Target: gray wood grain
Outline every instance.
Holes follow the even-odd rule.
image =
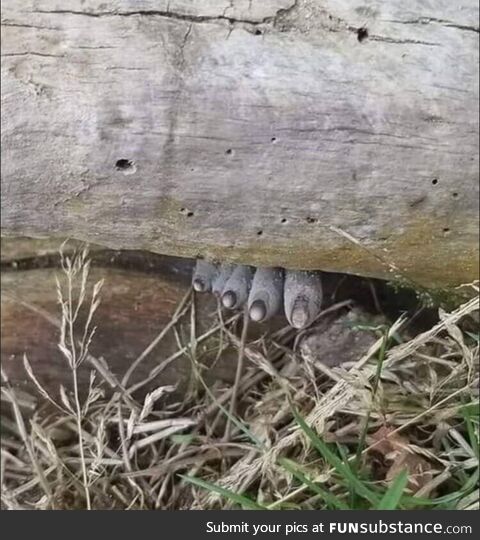
[[[4,0],[2,9],[2,234],[77,238],[114,248],[141,249],[183,256],[207,256],[229,261],[294,268],[312,268],[410,280],[427,286],[449,286],[475,279],[478,270],[478,3],[472,0],[426,2],[419,0],[330,0],[106,1]]]

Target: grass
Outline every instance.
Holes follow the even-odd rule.
[[[373,337],[370,349],[361,351],[353,365],[327,367],[303,354],[296,331],[287,327],[251,342],[240,313],[224,320],[222,314],[207,333],[197,336],[195,303],[190,292],[183,300],[171,320],[120,380],[108,367],[108,362],[91,356],[90,345],[95,335],[95,313],[100,301],[101,283],[89,284],[89,260],[85,250],[63,257],[57,288],[59,319],[51,321],[59,327],[59,349],[71,374],[71,388],[60,388],[57,397],[47,393],[25,356],[25,369],[35,391],[28,392],[14,388],[2,370],[1,507],[11,509],[121,508],[126,509],[234,508],[257,509],[412,509],[478,509],[479,460],[478,333],[479,300],[477,284],[471,285],[475,296],[449,313],[440,310],[438,322],[426,332],[411,336],[406,319],[382,323],[364,321],[351,332],[369,332]],[[228,345],[238,349],[239,366],[233,387],[209,387],[204,379],[204,343],[220,357]],[[192,386],[180,402],[165,399],[174,389],[159,383],[162,368],[187,354],[192,364]],[[177,336],[178,352],[161,363],[143,383],[128,384],[133,372],[151,350],[161,347],[163,337],[170,332]],[[78,386],[78,369],[91,369],[89,391],[81,393]],[[332,306],[321,316],[325,319],[346,313],[351,308],[344,302]],[[154,381],[157,387],[145,395],[141,386]],[[79,326],[80,313],[87,313],[86,324]]]

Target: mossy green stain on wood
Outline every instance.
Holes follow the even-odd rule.
[[[436,224],[431,225],[427,219],[420,219],[398,235],[391,234],[383,241],[371,242],[367,245],[362,245],[339,236],[337,242],[321,246],[308,243],[309,229],[305,230],[305,236],[294,237],[287,242],[263,235],[241,245],[236,243],[233,235],[230,243],[225,245],[214,245],[197,241],[191,244],[187,242],[181,246],[181,254],[194,257],[199,256],[223,262],[243,263],[258,266],[280,266],[297,269],[317,269],[327,271],[337,271],[361,275],[384,278],[403,283],[409,283],[412,288],[445,288],[450,289],[478,279],[479,254],[476,246],[467,246],[460,253],[456,244],[455,234],[446,239]],[[178,227],[181,223],[177,216],[175,220]],[[443,255],[439,266],[439,253]]]

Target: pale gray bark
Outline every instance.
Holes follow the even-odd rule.
[[[223,261],[292,268],[313,268],[411,280],[428,285],[453,285],[476,278],[478,265],[478,1],[423,0],[304,0],[116,1],[5,0],[2,4],[2,223],[4,235],[69,236],[115,248],[145,249],[167,254],[213,257]]]

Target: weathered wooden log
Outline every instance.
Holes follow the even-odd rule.
[[[100,4],[91,0],[5,0],[2,7],[2,229],[7,235],[69,236],[114,248],[137,249],[193,257],[200,255],[228,262],[306,269],[311,268],[409,280],[426,286],[451,286],[477,278],[478,253],[478,3],[473,0],[424,2],[420,0],[369,2],[362,0],[213,0],[198,2],[183,0],[108,0]]]

